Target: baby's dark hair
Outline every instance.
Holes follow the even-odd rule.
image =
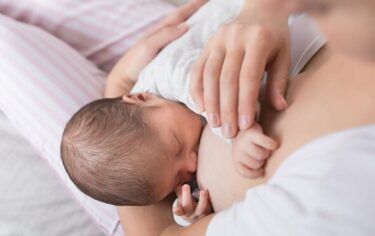
[[[151,129],[144,121],[144,113],[141,106],[124,103],[121,97],[112,99],[103,99],[92,102],[80,109],[70,120],[67,124],[64,131],[61,146],[61,155],[65,169],[72,180],[80,190],[97,200],[115,205],[147,205],[153,202],[152,192],[153,192],[151,180],[146,175],[148,162],[147,158],[152,153],[146,153],[147,148],[152,142],[153,133]]]

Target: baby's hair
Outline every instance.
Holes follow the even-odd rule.
[[[92,102],[80,109],[70,120],[67,124],[64,131],[61,146],[61,155],[65,169],[72,180],[81,191],[94,198],[100,201],[115,205],[146,205],[152,203],[152,185],[147,177],[145,171],[141,169],[147,166],[147,160],[145,160],[145,147],[149,145],[153,133],[144,120],[143,112],[140,106],[125,103],[121,98],[116,98],[112,99],[103,99]]]

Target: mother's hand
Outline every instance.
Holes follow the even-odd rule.
[[[266,69],[268,73],[267,94],[270,101],[276,109],[281,110],[286,108],[287,104],[283,96],[286,87],[290,62],[288,15],[279,9],[276,3],[267,7],[258,5],[256,0],[252,1],[247,0],[239,16],[230,23],[221,27],[218,31],[210,40],[193,67],[190,91],[192,97],[200,111],[206,111],[209,124],[214,127],[222,126],[223,135],[229,138],[236,136],[238,127],[242,130],[248,129],[254,122],[261,79]]]
[[[139,75],[145,66],[151,62],[164,47],[181,36],[188,30],[188,26],[184,22],[202,6],[208,0],[192,0],[177,9],[153,27],[146,31],[142,38],[137,41],[117,63],[110,73],[108,77],[105,92],[105,97],[116,97],[128,94],[138,79]]]

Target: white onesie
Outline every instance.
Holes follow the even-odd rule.
[[[208,40],[218,29],[222,25],[228,22],[236,16],[237,16],[243,3],[243,0],[211,0],[188,20],[189,30],[185,35],[170,44],[160,52],[158,56],[143,70],[138,80],[131,93],[149,92],[160,96],[170,100],[184,103],[187,107],[196,112],[197,110],[193,101],[189,94],[189,86],[192,66],[195,61]],[[294,75],[298,73],[314,54],[323,46],[326,41],[309,18],[305,15],[290,17],[289,23],[291,35],[291,47],[292,65],[290,71],[290,75]],[[220,128],[213,128],[214,133],[223,138],[221,134]]]

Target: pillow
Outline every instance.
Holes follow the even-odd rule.
[[[122,54],[127,50],[149,25],[157,21],[166,14],[176,7],[163,0],[95,0],[86,1],[68,0],[51,1],[31,0],[0,0],[0,13],[22,22],[38,26],[68,44],[106,72],[110,70]]]
[[[39,1],[25,0],[21,1],[0,1],[0,12],[10,15],[26,22],[29,21],[40,28],[24,24],[0,14],[0,48],[1,52],[0,61],[0,108],[26,139],[39,151],[41,155],[57,173],[76,199],[107,235],[121,235],[117,213],[114,207],[97,201],[87,196],[78,190],[67,175],[61,161],[59,149],[62,134],[65,124],[78,109],[89,102],[102,97],[104,89],[106,74],[93,63],[85,58],[68,44],[79,49],[86,43],[92,52],[85,56],[103,53],[108,58],[123,54],[125,49],[153,22],[155,22],[174,8],[170,5],[160,0],[127,1],[121,0],[78,2],[74,0],[56,1]],[[118,35],[112,35],[111,41],[102,42],[101,34],[107,35],[114,34],[114,31],[97,31],[99,27],[111,29],[111,23],[114,19],[121,21],[125,31],[117,29]],[[98,17],[106,12],[103,19],[91,23],[96,25],[95,29],[89,31],[88,24],[74,24],[73,20],[89,21],[94,19],[86,17],[94,12],[99,12]],[[75,11],[80,3],[82,18],[72,18],[70,13]],[[50,22],[55,28],[43,23],[48,14],[52,16]],[[69,42],[65,43],[45,31],[49,31]],[[61,11],[53,12],[59,7],[63,7]],[[44,31],[39,27],[47,27]]]

